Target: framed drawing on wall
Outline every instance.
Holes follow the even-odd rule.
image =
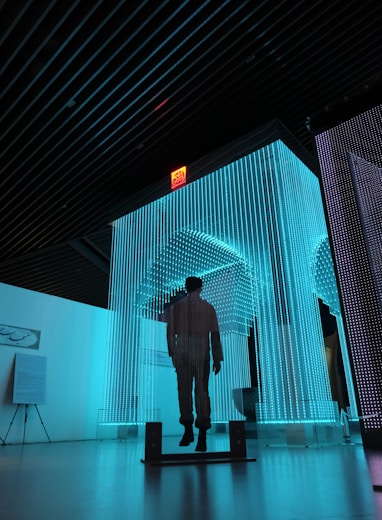
[[[41,331],[23,328],[11,325],[0,324],[0,345],[19,347],[37,350],[39,349],[40,341]]]

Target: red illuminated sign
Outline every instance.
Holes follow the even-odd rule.
[[[171,173],[171,189],[174,190],[186,184],[186,167],[184,166],[172,172]]]

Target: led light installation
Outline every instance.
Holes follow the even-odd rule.
[[[183,294],[185,277],[192,275],[203,278],[203,295],[217,310],[225,359],[221,373],[211,381],[212,419],[215,423],[241,418],[233,403],[232,390],[251,386],[248,350],[249,330],[256,323],[255,344],[259,390],[258,421],[291,423],[337,420],[338,412],[332,402],[318,304],[318,297],[337,312],[340,321],[338,298],[330,251],[321,244],[328,245],[326,228],[318,179],[280,139],[269,144],[163,197],[120,218],[113,223],[113,251],[110,296],[111,316],[108,365],[103,420],[112,423],[138,423],[155,420],[167,421],[159,404],[160,396],[167,391],[166,384],[173,385],[175,374],[166,354],[165,339],[165,323],[168,306]],[[166,377],[160,381],[162,370],[168,370]]]
[[[371,163],[349,152],[348,157],[357,203],[359,213],[369,260],[381,310],[382,310],[382,245],[381,236],[382,214],[382,169]]]
[[[382,423],[381,407],[382,399],[382,359],[381,355],[382,321],[380,301],[378,294],[380,271],[378,264],[380,257],[380,242],[381,236],[380,223],[376,226],[375,218],[380,210],[380,196],[381,184],[380,169],[382,165],[381,112],[382,107],[379,106],[317,135],[316,142],[322,174],[322,183],[332,236],[344,311],[359,403],[359,411],[363,419],[361,426],[365,445],[381,445]]]

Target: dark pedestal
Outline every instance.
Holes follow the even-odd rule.
[[[162,466],[167,465],[196,464],[246,462],[257,460],[253,458],[246,457],[246,447],[244,421],[229,421],[230,443],[230,452],[211,452],[199,453],[201,452],[181,454],[161,454],[162,442],[162,423],[146,423],[145,452],[145,459],[141,459],[141,462],[150,465]]]

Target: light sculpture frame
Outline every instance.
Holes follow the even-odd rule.
[[[212,159],[189,166],[191,182],[184,187],[156,198],[158,189],[146,205],[130,206],[131,211],[113,221],[113,246],[110,297],[111,320],[103,421],[113,424],[137,424],[155,420],[166,421],[158,407],[158,389],[156,375],[159,365],[171,367],[163,345],[166,309],[182,290],[186,276],[194,275],[203,277],[203,297],[215,306],[219,320],[225,359],[221,374],[212,380],[212,421],[218,423],[241,418],[233,403],[232,390],[251,386],[248,358],[248,339],[250,327],[256,326],[256,351],[259,398],[256,408],[258,424],[338,423],[338,413],[331,397],[317,298],[323,299],[337,316],[342,350],[347,351],[336,285],[318,179],[284,141],[291,142],[278,122],[273,122],[264,129],[217,152]],[[344,356],[351,407],[355,408],[349,364]],[[162,347],[158,353],[159,335]]]

